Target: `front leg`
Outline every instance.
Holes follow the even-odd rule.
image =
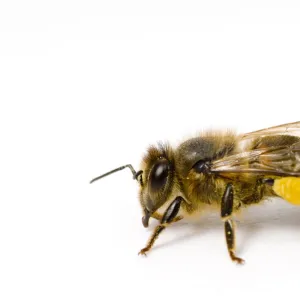
[[[231,259],[239,264],[243,264],[244,260],[240,258],[235,255],[235,236],[233,220],[230,218],[232,214],[233,208],[233,201],[234,197],[233,188],[231,183],[229,183],[226,187],[224,194],[222,198],[221,207],[221,216],[224,222],[224,226],[227,245],[228,251],[231,258]]]
[[[165,212],[161,219],[161,224],[157,226],[156,227],[147,244],[145,248],[142,249],[139,253],[139,254],[146,255],[146,254],[152,247],[155,241],[158,237],[161,232],[169,225],[182,219],[182,217],[177,217],[177,215],[179,211],[181,203],[184,199],[181,197],[176,197],[175,199],[169,206]]]
[[[157,212],[156,212],[152,214],[151,217],[159,221],[161,221],[163,217],[163,215],[162,215]],[[176,216],[172,221],[172,223],[174,223],[179,221],[184,217],[180,216]]]

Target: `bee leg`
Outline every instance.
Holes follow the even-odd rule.
[[[161,221],[163,217],[164,216],[156,212],[152,214],[151,217],[159,221]],[[183,218],[180,216],[176,216],[172,221],[172,223],[174,223],[179,221]]]
[[[235,239],[234,226],[233,221],[229,219],[230,220],[225,221],[225,231],[227,246],[229,254],[232,260],[233,261],[239,264],[243,264],[245,261],[235,255]]]
[[[164,230],[166,226],[164,225],[158,225],[155,229],[146,246],[147,247],[142,248],[138,254],[141,255],[145,255],[146,257],[146,254],[152,247],[155,241],[158,237],[160,233]]]
[[[182,217],[177,217],[177,215],[179,211],[181,203],[184,199],[181,197],[176,197],[174,201],[169,205],[161,219],[161,224],[157,226],[156,227],[147,244],[145,248],[142,249],[139,253],[139,254],[146,255],[146,254],[151,248],[161,232],[169,225],[182,219]]]
[[[243,264],[244,260],[240,258],[235,255],[235,236],[233,220],[229,219],[232,214],[233,208],[233,199],[234,197],[232,184],[230,182],[226,187],[224,194],[222,198],[221,207],[221,216],[225,223],[224,224],[225,233],[227,246],[229,254],[232,260],[233,261],[237,262],[239,264]]]

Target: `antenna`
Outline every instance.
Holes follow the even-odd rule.
[[[133,179],[137,179],[137,174],[140,175],[139,171],[138,174],[134,169],[131,164],[127,164],[129,165],[125,165],[118,168],[110,171],[91,180],[90,183],[90,184],[96,181],[114,173],[122,170],[128,167],[131,171],[133,175]]]

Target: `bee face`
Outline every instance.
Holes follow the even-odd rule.
[[[143,225],[147,228],[149,219],[153,213],[157,211],[168,199],[172,191],[174,183],[174,163],[172,150],[167,146],[158,145],[160,146],[158,147],[151,146],[144,157],[142,163],[142,168],[143,172],[140,174],[138,179],[140,183],[140,202],[144,212]]]

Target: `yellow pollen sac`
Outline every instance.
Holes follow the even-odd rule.
[[[276,179],[274,182],[273,189],[276,194],[284,199],[289,202],[295,205],[300,205],[300,177],[285,177],[280,179]]]

